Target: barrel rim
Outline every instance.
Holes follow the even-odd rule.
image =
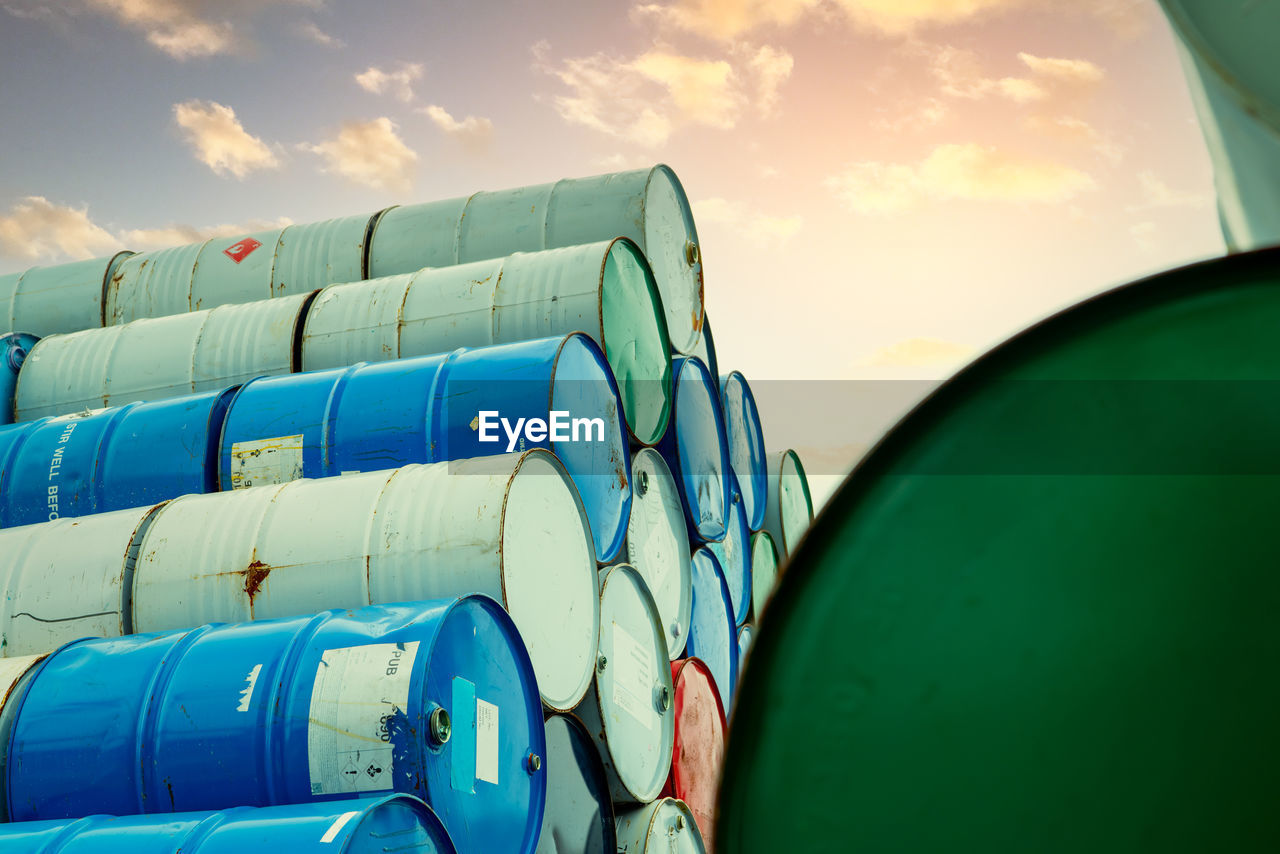
[[[706,313],[705,304],[704,270],[700,243],[691,204],[680,180],[673,169],[665,163],[658,163],[649,169],[645,182],[644,193],[642,199],[642,210],[647,209],[651,187],[656,176],[660,175],[667,180],[675,191],[678,206],[684,222],[687,240],[691,240],[699,250],[696,264],[692,265],[696,284],[697,315],[693,319],[691,327],[695,337],[689,344],[687,349],[692,349],[705,324]],[[676,346],[677,353],[687,354],[686,349]]]
[[[600,715],[604,734],[603,744],[609,751],[619,784],[642,803],[653,798],[659,797],[669,775],[674,747],[675,724],[674,705],[674,685],[669,665],[670,657],[666,647],[665,633],[656,605],[644,579],[634,567],[624,563],[609,568],[600,587],[600,626],[605,625],[603,604],[609,586],[615,576],[624,579],[639,595],[639,601],[648,619],[652,635],[658,641],[659,664],[656,675],[663,686],[670,688],[672,703],[660,717],[662,755],[657,764],[657,777],[651,785],[643,791],[636,791],[622,779],[621,764],[614,756],[610,736],[610,716],[605,709],[615,708],[617,704],[612,702],[606,703],[599,678],[593,678],[591,686]]]
[[[597,306],[598,321],[601,332],[601,347],[608,363],[610,355],[609,343],[606,339],[607,329],[604,312],[604,284],[615,246],[620,245],[628,250],[644,274],[648,293],[660,334],[661,351],[665,354],[666,367],[663,373],[663,401],[660,416],[651,436],[643,437],[636,433],[632,424],[630,413],[624,411],[624,420],[629,435],[642,445],[651,446],[662,439],[673,409],[674,387],[674,372],[670,356],[672,349],[669,327],[654,273],[645,253],[634,241],[626,237],[616,237],[607,242],[602,258]]]
[[[633,498],[631,456],[629,452],[629,433],[617,383],[602,347],[584,331],[574,331],[563,336],[557,345],[550,367],[550,379],[547,392],[547,411],[554,411],[560,359],[568,346],[582,346],[600,369],[617,408],[619,455],[622,471],[624,496],[610,536],[602,550],[596,551],[596,532],[590,523],[591,514],[586,514],[585,503],[567,466],[560,457],[555,444],[548,439],[549,450],[553,453],[571,482],[583,508],[594,555],[598,562],[606,562],[616,557],[625,539]],[[588,472],[587,477],[599,474]]]
[[[498,554],[499,560],[499,578],[502,594],[501,606],[505,609],[509,607],[509,596],[507,588],[506,539],[507,514],[512,485],[519,472],[530,458],[546,459],[567,486],[574,499],[585,534],[585,538],[594,555],[594,548],[589,520],[580,495],[564,465],[553,452],[545,448],[531,448],[517,454],[504,491],[499,520]],[[541,703],[554,712],[567,712],[578,706],[594,682],[594,663],[597,653],[594,649],[589,657],[584,681],[563,710],[547,702],[539,685],[538,690]],[[599,607],[600,583],[598,573],[592,568],[591,574],[596,606],[593,610],[593,624],[592,644],[598,651],[598,640],[600,621]]]

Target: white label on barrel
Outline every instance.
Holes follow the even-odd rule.
[[[303,434],[232,443],[231,459],[231,482],[233,490],[256,486],[286,483],[303,477]]]
[[[393,718],[399,717],[407,729],[408,693],[418,641],[402,644],[386,643],[325,650],[317,669],[310,702],[308,733],[309,776],[312,795],[385,791],[393,788],[392,765]]]
[[[613,655],[607,664],[615,668],[613,676],[613,702],[649,729],[653,728],[653,705],[650,696],[655,679],[643,645],[614,621],[613,626]]]
[[[497,785],[499,781],[499,710],[498,706],[477,698],[476,703],[476,779],[481,780]]]

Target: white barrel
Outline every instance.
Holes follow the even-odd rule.
[[[30,350],[19,376],[15,398],[16,421],[28,420],[139,401],[150,401],[228,387],[262,375],[286,374],[295,370],[293,345],[297,327],[312,293],[240,305],[228,305],[206,311],[136,321],[123,325],[43,338]]]
[[[798,456],[793,449],[771,453],[767,456],[768,488],[764,530],[770,534],[780,559],[789,557],[813,518],[812,502],[805,472]]]
[[[467,197],[393,208],[385,212],[374,226],[370,247],[369,276],[377,277],[414,272],[423,267],[439,267],[501,257],[517,252],[535,251],[625,237],[634,242],[648,259],[660,294],[672,345],[685,354],[694,346],[703,323],[703,276],[697,234],[687,197],[673,170],[660,164],[651,168],[561,181],[494,192],[480,192]]]
[[[108,281],[116,267],[133,253],[123,251],[109,257],[36,268],[0,277],[0,334],[13,331],[30,333],[39,337],[100,327],[104,325],[104,296]]]
[[[313,370],[453,351],[458,348],[518,342],[582,331],[599,343],[617,381],[628,426],[638,442],[652,443],[662,436],[670,409],[671,380],[670,347],[661,301],[649,267],[641,251],[629,240],[615,239],[591,244],[529,253],[324,288],[308,312],[302,343],[303,370]]]
[[[153,519],[159,505],[76,518],[70,518],[0,530],[0,581],[6,594],[0,609],[0,656],[15,656],[51,651],[65,643],[86,636],[113,637],[133,632],[128,603],[134,565],[133,545],[137,534]]]
[[[216,237],[203,242],[138,254],[120,265],[110,278],[106,296],[105,325],[117,325],[140,320],[306,293],[336,282],[354,281],[365,278],[365,244],[373,215],[362,215],[266,230],[250,234]]]
[[[161,631],[216,621],[235,622],[303,614],[335,607],[353,607],[484,593],[504,603],[529,650],[544,703],[554,710],[567,711],[579,702],[592,680],[599,622],[598,590],[593,549],[584,510],[564,468],[551,452],[535,450],[520,454],[432,464],[178,498],[161,510],[142,538],[133,590],[133,617],[137,632]]]
[[[1280,243],[1280,74],[1276,73],[1275,44],[1280,28],[1280,4],[1255,0],[1159,0],[1178,38],[1180,56],[1214,169],[1220,216],[1226,242],[1232,250],[1246,250]]]
[[[633,568],[624,564],[610,568],[601,586],[599,655],[593,687],[576,712],[600,748],[615,803],[646,803],[659,795],[670,774],[675,728],[674,696],[670,660],[656,606],[641,575]]]
[[[616,820],[618,854],[706,854],[706,849],[692,812],[684,802],[673,798],[664,798],[637,808],[619,811]]]
[[[11,697],[19,681],[48,656],[48,652],[41,654],[7,658],[0,658],[0,732],[4,731],[6,717],[16,714],[16,710],[9,709],[9,715],[5,715],[5,707]]]
[[[627,530],[625,549],[627,561],[642,576],[653,598],[665,635],[670,661],[681,657],[688,637],[692,599],[691,554],[678,485],[661,455],[651,447],[636,452],[632,460],[633,499]]]

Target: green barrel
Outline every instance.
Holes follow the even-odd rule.
[[[851,475],[805,535],[763,617],[739,691],[718,806],[718,852],[1179,852],[1280,850],[1280,533],[1280,250],[1264,250],[1175,270],[1089,300],[1010,340],[942,386],[884,438]]]

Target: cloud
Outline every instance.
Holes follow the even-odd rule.
[[[1018,58],[1035,74],[1066,83],[1084,85],[1094,85],[1102,82],[1105,77],[1103,69],[1088,60],[1040,57],[1024,52],[1019,52]]]
[[[926,337],[917,337],[904,340],[877,350],[865,359],[858,363],[859,366],[876,367],[952,368],[971,358],[976,352],[973,348],[941,339]]]
[[[127,27],[141,32],[151,45],[176,59],[183,60],[232,53],[241,47],[246,38],[235,26],[270,6],[315,6],[318,0],[256,0],[250,3],[239,0],[217,3],[206,0],[80,0],[72,5],[81,5],[112,18]]]
[[[317,144],[302,144],[301,149],[320,155],[325,161],[324,171],[338,174],[356,183],[379,189],[405,192],[411,187],[418,156],[397,134],[395,125],[388,117],[380,117],[366,122],[352,121],[344,123],[335,137]]]
[[[1139,185],[1142,192],[1143,203],[1127,208],[1132,212],[1157,208],[1202,208],[1213,201],[1209,195],[1198,193],[1176,190],[1170,187],[1151,170],[1144,170],[1138,174]]]
[[[533,48],[537,66],[558,78],[570,91],[552,98],[557,112],[567,121],[647,147],[661,146],[678,127],[697,124],[726,130],[735,127],[749,108],[765,116],[777,110],[780,88],[790,74],[795,60],[787,51],[769,46],[742,50],[729,59],[708,59],[684,55],[659,47],[627,60],[605,53],[563,60],[557,67],[546,63],[547,46],[542,42]]]
[[[7,215],[0,216],[0,252],[9,257],[30,261],[68,256],[74,259],[84,259],[111,253],[121,248],[118,239],[89,219],[87,206],[75,207],[53,203],[43,196],[28,196],[14,204]]]
[[[718,197],[712,197],[692,204],[696,221],[714,223],[728,226],[750,238],[752,242],[763,243],[776,247],[785,244],[798,233],[803,224],[803,218],[797,215],[782,217],[767,215],[751,209],[739,202],[734,202]]]
[[[715,40],[731,42],[759,29],[790,27],[806,16],[825,14],[833,10],[855,26],[889,35],[906,35],[921,27],[958,23],[985,13],[1002,11],[1025,5],[1028,0],[828,0],[672,0],[672,2],[643,4],[633,8],[637,18],[655,21],[659,25],[694,33]]]
[[[893,117],[882,116],[871,121],[872,128],[883,132],[894,133],[906,130],[916,131],[935,127],[943,122],[949,114],[950,108],[938,98],[931,97],[924,100],[920,106],[911,108]]]
[[[231,174],[242,179],[252,171],[279,167],[279,159],[261,139],[250,134],[244,129],[232,108],[212,101],[191,100],[173,105],[174,120],[184,131],[188,142],[196,152],[196,157],[219,175]]]
[[[1154,251],[1157,247],[1156,236],[1159,230],[1155,222],[1148,221],[1141,221],[1130,226],[1129,231],[1139,248],[1147,252]]]
[[[1060,116],[1037,116],[1029,116],[1024,124],[1030,129],[1061,141],[1091,149],[1113,164],[1118,164],[1123,158],[1124,150],[1109,137],[1103,134],[1085,120],[1068,115]]]
[[[412,101],[414,96],[412,84],[422,77],[424,68],[420,63],[401,63],[399,70],[388,72],[376,67],[370,67],[365,71],[355,75],[356,82],[365,90],[375,94],[388,93],[406,103]]]
[[[873,162],[854,163],[838,174],[828,177],[824,183],[847,208],[857,213],[870,215],[903,212],[926,202],[955,200],[982,201],[1061,203],[1097,187],[1094,179],[1085,173],[1054,161],[1017,156],[994,147],[971,143],[938,145],[921,162],[913,164]]]
[[[302,37],[324,47],[339,48],[345,47],[345,42],[321,29],[314,21],[306,20],[297,25],[296,32]]]
[[[456,119],[442,107],[434,105],[420,109],[446,134],[457,139],[469,147],[478,148],[487,144],[492,136],[493,126],[490,119],[469,115],[461,121]]]
[[[804,14],[818,8],[820,0],[677,0],[666,4],[645,4],[634,7],[633,14],[638,17],[721,41],[732,41],[748,32],[767,26],[788,26],[794,24]]]
[[[794,66],[794,57],[785,50],[765,45],[759,48],[751,57],[749,65],[754,74],[757,91],[756,102],[762,114],[769,115],[775,111],[779,100],[779,91],[782,85],[790,76]]]
[[[929,56],[932,73],[945,95],[978,100],[992,94],[1001,96],[1020,104],[1046,100],[1055,94],[1078,94],[1101,83],[1105,76],[1103,69],[1088,60],[1039,57],[1022,51],[1017,58],[1032,72],[1030,77],[990,77],[985,74],[979,54],[971,50],[946,45],[917,47]]]

